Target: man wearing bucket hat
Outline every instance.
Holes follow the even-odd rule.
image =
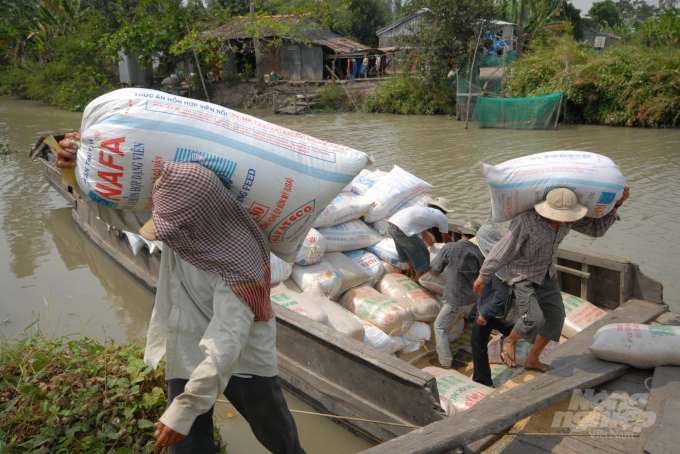
[[[389,233],[395,243],[400,262],[407,262],[411,271],[412,276],[416,282],[430,267],[430,255],[428,249],[433,243],[429,237],[427,230],[434,227],[438,228],[445,244],[452,241],[449,232],[447,213],[453,212],[450,202],[445,197],[438,197],[426,207],[416,206],[403,209],[392,216],[389,221]]]
[[[473,291],[473,284],[485,259],[477,246],[470,241],[474,239],[480,224],[469,221],[459,230],[463,239],[444,245],[431,264],[430,271],[434,276],[446,271],[446,284],[444,292],[444,303],[434,323],[433,328],[436,340],[438,359],[433,359],[429,362],[435,366],[450,369],[453,358],[448,339],[449,330],[462,317],[463,307],[476,303],[477,298]]]
[[[501,349],[501,357],[506,365],[516,368],[515,355],[516,342],[521,338],[533,345],[523,365],[524,369],[532,369],[545,372],[552,369],[539,361],[539,354],[550,341],[559,342],[565,316],[565,312],[556,273],[556,253],[560,244],[571,229],[592,237],[602,237],[618,218],[617,209],[629,198],[629,187],[625,186],[622,196],[611,212],[600,218],[585,218],[588,209],[578,204],[575,192],[566,188],[557,188],[550,191],[544,200],[532,209],[518,215],[511,222],[508,231],[491,251],[487,257],[474,286],[475,293],[480,295],[493,274],[506,267],[508,282],[512,288],[512,297],[517,303],[520,313],[520,318],[510,335],[504,339]]]
[[[474,369],[472,380],[486,386],[493,386],[488,354],[488,344],[491,333],[495,329],[505,336],[509,336],[515,324],[504,318],[508,312],[510,296],[510,288],[507,282],[507,270],[503,268],[492,276],[489,285],[485,286],[483,291],[469,315],[469,319],[472,323],[471,344]],[[489,253],[501,238],[500,230],[494,225],[489,224],[481,226],[476,237],[471,241],[476,243],[485,258]]]

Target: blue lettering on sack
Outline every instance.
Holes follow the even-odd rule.
[[[616,196],[616,193],[604,192],[602,192],[600,197],[597,203],[607,205],[614,201]]]
[[[212,154],[184,148],[177,148],[174,160],[177,162],[187,162],[198,163],[207,168],[215,172],[227,189],[231,189],[233,175],[237,166],[237,163],[217,156]]]
[[[96,194],[94,191],[90,191],[87,196],[97,203],[105,206],[109,208],[114,208],[118,206],[118,202],[113,202],[105,199]]]

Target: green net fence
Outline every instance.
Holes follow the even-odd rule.
[[[562,93],[524,98],[500,98],[478,97],[473,113],[471,110],[471,120],[483,128],[533,129],[546,129],[555,119]]]

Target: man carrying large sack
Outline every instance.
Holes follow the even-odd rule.
[[[520,318],[510,335],[503,339],[501,357],[506,365],[516,368],[515,351],[517,341],[521,338],[534,345],[524,363],[524,368],[546,372],[551,369],[539,361],[539,355],[549,341],[559,342],[565,316],[565,312],[559,287],[557,281],[555,261],[558,247],[571,229],[592,237],[602,237],[619,217],[616,211],[629,196],[629,186],[625,186],[622,197],[611,212],[600,218],[585,218],[588,209],[578,204],[575,193],[567,188],[552,189],[543,201],[530,210],[520,214],[513,219],[506,234],[489,253],[474,284],[474,291],[478,296],[494,274],[506,267],[509,285],[520,312]]]

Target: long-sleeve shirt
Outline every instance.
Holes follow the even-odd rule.
[[[444,293],[445,302],[454,306],[462,306],[474,304],[478,298],[473,291],[474,282],[484,261],[484,257],[478,247],[464,239],[444,245],[430,265],[435,274],[440,274],[446,269],[446,277],[447,281]]]
[[[278,374],[275,340],[276,328],[274,317],[269,322],[255,321],[255,315],[245,301],[235,294],[220,275],[203,271],[184,261],[167,246],[162,252],[158,289],[147,338],[147,344],[144,362],[155,368],[165,353],[166,359],[166,379],[181,378],[189,380],[184,393],[177,397],[161,417],[161,422],[181,434],[187,435],[197,416],[209,410],[224,391],[232,375],[247,376],[254,375],[270,377]]]
[[[487,321],[493,318],[503,318],[507,313],[509,305],[510,289],[507,281],[502,281],[494,274],[491,278],[490,285],[486,285],[483,290],[477,301],[477,312]]]
[[[510,224],[509,229],[487,256],[479,276],[479,281],[486,284],[494,274],[502,268],[507,266],[508,285],[524,280],[528,280],[541,286],[547,271],[551,278],[556,272],[556,255],[558,247],[571,229],[592,237],[602,237],[616,220],[621,218],[615,213],[611,212],[600,218],[585,218],[572,223],[564,223],[560,225],[557,231],[533,209],[517,215]]]

